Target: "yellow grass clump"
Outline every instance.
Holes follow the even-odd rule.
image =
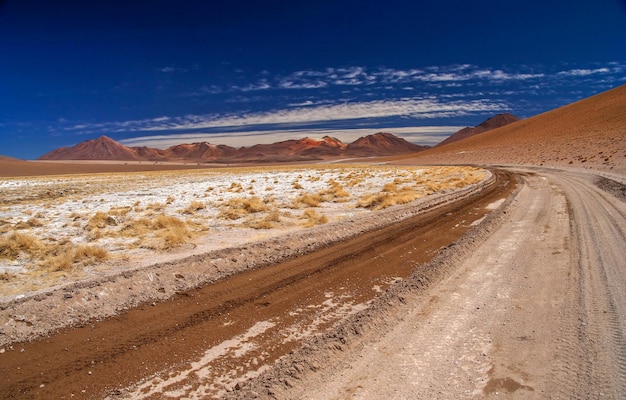
[[[227,190],[228,192],[239,193],[243,191],[243,188],[241,184],[237,182],[232,182],[230,186]]]
[[[36,237],[26,234],[15,232],[14,233],[0,237],[0,258],[3,258],[13,260],[17,258],[22,253],[31,255],[40,252],[43,244]]]
[[[160,214],[153,218],[142,218],[128,222],[120,231],[120,234],[127,237],[134,237],[139,239],[135,244],[139,245],[146,248],[163,250],[173,248],[185,243],[194,236],[189,227],[188,223],[176,217],[163,214]]]
[[[98,246],[88,245],[75,245],[68,241],[49,249],[48,255],[40,262],[49,272],[68,271],[76,266],[94,264],[108,258],[108,252],[104,249]]]
[[[18,222],[15,226],[15,229],[29,229],[35,227],[39,227],[44,226],[42,222],[36,218],[30,218],[26,221],[22,221]]]
[[[343,188],[341,184],[330,178],[329,182],[329,188],[321,192],[320,193],[324,201],[342,202],[346,201],[351,195]]]
[[[266,211],[267,207],[266,201],[256,196],[245,198],[239,198],[231,199],[223,206],[221,208],[219,216],[225,219],[236,220],[246,215]],[[268,203],[271,200],[267,200]]]
[[[74,245],[71,241],[67,240],[60,242],[50,241],[44,242],[32,236],[16,232],[12,234],[4,236],[0,238],[0,258],[5,258],[14,260],[21,256],[25,257],[33,261],[37,265],[43,267],[49,271],[65,271],[77,264],[85,265],[95,263],[103,260],[108,257],[107,251],[101,247],[88,245]]]
[[[243,225],[255,229],[271,229],[275,228],[277,223],[280,223],[280,214],[277,209],[273,209],[262,218],[248,221]]]
[[[206,204],[200,201],[194,200],[183,210],[183,214],[194,214],[198,211],[202,210],[206,208]]]
[[[306,221],[302,222],[302,226],[306,228],[327,223],[328,219],[326,216],[318,214],[314,209],[306,209],[303,213],[300,218]]]
[[[403,188],[399,189],[392,184],[395,190],[391,191],[392,187],[388,184],[385,191],[384,189],[381,193],[366,195],[360,198],[357,202],[357,207],[365,208],[376,211],[395,205],[406,204],[420,197],[420,193],[414,190],[407,188]]]
[[[112,226],[117,225],[117,223],[114,217],[106,213],[100,212],[96,212],[88,221],[86,227],[87,230],[98,229],[103,229],[108,226]]]
[[[323,200],[320,194],[305,193],[301,195],[294,199],[293,204],[293,208],[314,207],[318,207]]]

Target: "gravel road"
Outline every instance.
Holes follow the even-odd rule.
[[[546,169],[517,170],[524,183],[497,228],[478,246],[456,264],[453,273],[425,291],[404,296],[405,304],[372,325],[370,332],[352,340],[320,371],[304,374],[288,386],[267,384],[281,379],[265,380],[266,392],[254,387],[260,394],[271,392],[272,397],[298,399],[440,399],[499,398],[503,395],[513,399],[622,399],[626,397],[626,206],[624,200],[599,188],[594,174]]]
[[[481,202],[464,204],[464,209],[449,205],[425,232],[407,230],[395,236],[384,232],[400,228],[400,221],[355,237],[355,247],[348,253],[325,246],[293,261],[314,265],[316,258],[332,257],[319,272],[286,279],[258,288],[246,288],[262,280],[242,278],[242,290],[234,286],[235,278],[226,279],[219,295],[233,293],[238,301],[226,302],[227,308],[214,310],[208,301],[214,296],[190,291],[173,299],[172,308],[166,305],[146,305],[102,324],[98,322],[61,334],[32,344],[18,343],[0,353],[0,369],[12,383],[0,391],[8,399],[17,391],[29,398],[74,397],[101,398],[106,391],[109,398],[159,398],[167,388],[172,398],[209,398],[349,399],[467,399],[472,398],[551,399],[618,399],[626,397],[626,208],[623,179],[606,179],[589,172],[540,168],[509,168],[521,183],[510,197],[511,185],[505,190],[485,193]],[[290,338],[281,339],[281,319],[299,326],[305,308],[313,310],[313,333],[275,357],[266,345],[272,340],[287,343]],[[396,271],[375,281],[359,272],[359,265],[368,265],[371,272],[396,265],[412,265],[415,272],[392,284]],[[317,312],[326,306],[338,310],[351,302],[359,306],[345,318],[328,326]],[[445,230],[466,229],[467,233],[452,244],[437,243],[420,250],[419,243],[442,237],[443,223],[450,224]],[[158,333],[145,342],[146,334],[108,334],[101,328],[117,324],[139,330],[142,324]],[[147,369],[151,378],[120,391],[105,380],[119,384],[119,363],[128,359],[122,373],[131,383]],[[176,354],[195,347],[211,349],[197,361],[174,362]],[[322,272],[345,264],[353,269],[335,268],[340,274],[331,294]],[[359,290],[382,291],[374,300],[355,300]],[[219,327],[228,334],[211,345],[206,333]],[[301,281],[313,291],[291,290],[286,281]],[[89,288],[77,287],[65,303],[82,298]],[[292,310],[286,296],[290,292],[303,294]],[[186,266],[185,279],[192,277],[193,265],[208,263],[200,258]],[[261,316],[261,310],[277,308],[285,317]],[[131,276],[106,284],[127,286],[138,279]],[[230,380],[210,379],[208,373],[221,370]],[[39,358],[52,344],[60,347],[45,359]],[[44,304],[57,294],[22,303]],[[380,248],[366,236],[383,234]],[[64,354],[57,370],[48,370],[47,363],[59,363],[58,354]],[[241,318],[234,315],[237,304],[256,310],[243,309]],[[417,259],[427,252],[436,256],[430,262]],[[276,271],[295,271],[300,268],[285,264]],[[230,358],[251,355],[246,365]],[[218,322],[209,329],[201,328],[215,316]],[[142,323],[125,323],[135,313]],[[71,393],[71,381],[84,390]],[[71,348],[63,342],[76,335]],[[69,382],[49,376],[54,371]],[[295,331],[299,339],[308,328]],[[20,368],[7,369],[9,360]],[[271,365],[261,366],[264,359],[273,360]],[[367,286],[356,278],[367,278]]]

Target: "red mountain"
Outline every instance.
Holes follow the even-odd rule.
[[[199,142],[201,143],[183,144],[172,146],[162,152],[167,160],[190,160],[201,161],[213,160],[232,156],[237,153],[237,149],[226,145],[216,145],[205,142]]]
[[[479,134],[494,129],[507,125],[520,120],[520,118],[508,113],[504,113],[502,114],[498,114],[488,119],[475,127],[467,127],[460,130],[443,141],[436,145],[439,146],[458,141],[474,135]]]
[[[135,150],[121,144],[106,136],[102,136],[93,140],[88,140],[71,147],[65,147],[54,150],[40,157],[39,160],[116,160],[125,161],[138,159]]]
[[[354,142],[349,144],[347,147],[346,155],[357,157],[364,156],[379,156],[397,154],[402,154],[416,152],[427,149],[429,147],[413,144],[392,134],[381,132],[373,135],[369,135],[358,139]]]
[[[415,145],[388,133],[378,133],[373,135],[362,137],[350,144],[345,144],[338,139],[326,136],[320,140],[305,138],[297,140],[288,140],[270,144],[260,144],[249,147],[236,148],[224,145],[215,145],[206,142],[176,145],[164,150],[145,147],[127,147],[105,136],[96,139],[83,142],[71,147],[66,147],[58,149],[41,156],[39,160],[88,160],[151,161],[238,162],[266,162],[319,160],[340,157],[378,156],[404,154],[423,150],[428,147]]]
[[[240,161],[287,161],[310,160],[323,159],[336,156],[340,156],[345,152],[347,145],[335,138],[326,136],[321,140],[317,140],[306,137],[298,140],[291,140],[283,141],[271,144],[260,144],[249,147],[243,147],[239,149],[235,158]]]

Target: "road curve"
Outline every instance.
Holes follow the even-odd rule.
[[[406,305],[397,307],[396,313],[368,324],[375,326],[370,332],[352,338],[342,350],[340,358],[326,357],[327,364],[322,371],[304,373],[284,385],[279,377],[265,380],[242,391],[232,393],[230,398],[244,398],[252,392],[260,397],[294,399],[333,399],[344,398],[367,399],[488,399],[505,397],[513,399],[625,399],[626,394],[626,208],[624,184],[613,182],[609,185],[617,197],[598,187],[598,178],[592,173],[540,168],[513,170],[524,180],[521,189],[502,217],[502,224],[458,262],[450,276],[424,292],[405,296]]]

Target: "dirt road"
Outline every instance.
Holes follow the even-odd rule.
[[[598,188],[592,175],[550,170],[535,170],[528,174],[522,171],[524,185],[506,214],[504,223],[462,261],[452,275],[424,293],[407,296],[407,305],[379,324],[372,335],[354,339],[338,359],[321,372],[304,374],[291,389],[277,384],[269,389],[280,398],[303,399],[450,399],[491,398],[548,399],[622,399],[626,397],[626,217],[626,202]],[[623,196],[625,186],[615,185],[619,190]]]
[[[458,239],[477,221],[490,212],[490,205],[507,197],[515,185],[509,174],[498,172],[492,184],[460,201],[451,201],[386,227],[366,232],[352,240],[346,240],[287,261],[242,273],[195,290],[181,293],[162,303],[147,304],[103,321],[94,321],[80,328],[66,329],[54,335],[32,343],[15,343],[0,355],[0,370],[3,380],[0,390],[0,398],[101,398],[105,396],[132,398],[199,398],[219,396],[240,382],[268,368],[275,360],[301,345],[303,339],[324,331],[346,316],[364,310],[370,301],[393,283],[410,275],[416,266],[429,260],[437,251]],[[176,273],[185,274],[184,265]]]
[[[17,344],[0,355],[1,398],[185,398],[376,399],[382,398],[419,399],[506,398],[617,399],[626,397],[626,205],[623,184],[601,182],[601,190],[592,174],[543,169],[515,170],[522,182],[513,199],[505,200],[512,187],[501,174],[500,184],[468,202],[449,204],[444,208],[274,266],[254,271],[178,296],[167,302],[130,311],[114,319],[66,331],[40,342]]]

